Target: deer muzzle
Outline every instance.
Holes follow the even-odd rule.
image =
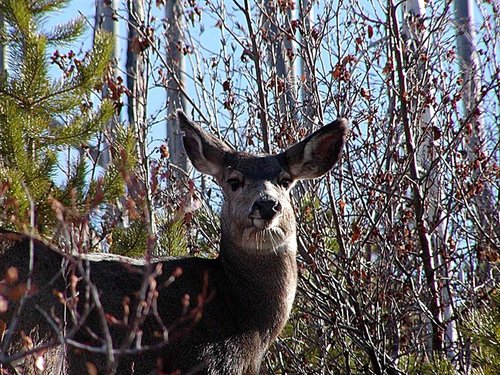
[[[254,222],[254,226],[258,222],[269,223],[277,216],[278,216],[282,209],[280,202],[268,196],[262,197],[255,201],[252,207],[250,212],[249,217]]]

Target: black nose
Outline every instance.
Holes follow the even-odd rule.
[[[253,204],[252,211],[252,215],[256,214],[260,214],[260,218],[266,220],[271,220],[275,215],[281,211],[281,205],[278,201],[271,199],[259,199]]]

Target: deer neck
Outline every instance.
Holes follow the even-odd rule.
[[[252,324],[264,337],[265,341],[273,341],[288,319],[295,295],[297,283],[296,244],[295,236],[290,237],[286,243],[282,244],[278,248],[260,253],[257,249],[251,249],[241,248],[231,242],[222,232],[220,254],[220,259],[235,301],[243,312],[242,317],[246,324]]]

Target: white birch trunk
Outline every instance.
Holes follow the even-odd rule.
[[[483,152],[485,139],[484,132],[484,119],[482,115],[483,111],[481,107],[481,78],[480,63],[476,47],[476,32],[474,28],[474,3],[470,0],[455,0],[456,24],[458,29],[457,38],[458,53],[463,82],[463,95],[464,117],[469,117],[472,128],[472,135],[467,141],[468,159],[474,160]],[[484,188],[480,195],[475,196],[474,202],[477,215],[477,221],[481,227],[478,231],[478,238],[484,238],[485,233],[490,239],[479,241],[481,247],[491,247],[495,243],[500,243],[500,211],[495,206],[495,202],[491,186],[488,181],[484,181]],[[473,174],[474,178],[480,178],[480,170],[474,169]]]
[[[301,100],[304,106],[310,109],[304,114],[310,121],[305,122],[306,125],[311,125],[322,119],[322,115],[318,113],[321,109],[314,106],[315,102],[314,93],[315,88],[313,84],[314,80],[313,76],[314,72],[313,60],[311,56],[312,52],[310,49],[301,51],[300,67],[301,93]],[[306,30],[309,30],[313,27],[315,14],[314,8],[314,4],[312,0],[299,0],[299,17],[303,20]]]
[[[165,13],[168,27],[166,34],[168,39],[167,48],[167,75],[168,79],[167,86],[167,134],[170,156],[170,160],[176,165],[185,171],[190,170],[190,164],[184,149],[182,141],[182,135],[177,123],[175,113],[176,109],[182,108],[185,109],[186,105],[186,101],[181,92],[181,88],[185,86],[184,71],[184,60],[181,47],[183,41],[182,34],[183,9],[181,0],[169,0],[166,4]]]
[[[118,22],[114,20],[114,14],[117,9],[118,0],[96,0],[95,27],[95,31],[100,29],[109,32],[114,40],[113,55],[113,63],[116,67],[119,60],[118,37]],[[104,168],[108,166],[112,159],[111,156],[110,145],[112,142],[113,135],[115,131],[115,120],[111,119],[108,124],[105,133],[103,135],[100,150],[99,165]],[[108,89],[106,85],[104,85],[102,95],[103,98],[107,97],[108,93]]]
[[[275,88],[279,97],[277,112],[277,119],[286,123],[291,124],[296,111],[295,71],[294,61],[288,57],[288,51],[293,52],[294,48],[292,40],[284,36],[276,25],[280,22],[278,18],[278,12],[275,6],[269,0],[265,0],[265,6],[269,19],[265,18],[263,27],[267,29],[269,37],[272,39],[268,44],[268,66],[274,68],[274,73],[277,79],[284,81],[282,92],[279,88]],[[287,22],[294,19],[294,10],[288,9],[286,17]]]
[[[127,76],[127,88],[131,94],[128,99],[128,119],[130,124],[135,127],[140,127],[145,126],[145,105],[147,97],[147,88],[144,84],[144,60],[140,44],[140,40],[141,36],[140,29],[144,22],[144,0],[127,0],[128,16],[128,35],[127,58],[126,66]]]
[[[414,109],[418,110],[423,108],[414,120],[415,132],[417,143],[417,159],[419,167],[425,174],[429,170],[425,188],[428,193],[427,200],[428,200],[427,219],[428,223],[440,223],[431,234],[432,253],[431,266],[432,270],[441,270],[435,272],[436,287],[439,291],[440,299],[439,304],[443,312],[440,321],[447,322],[444,340],[444,344],[448,357],[452,360],[456,355],[457,329],[455,320],[451,319],[454,313],[451,291],[449,284],[449,265],[443,261],[440,250],[446,251],[445,247],[447,242],[448,234],[446,229],[445,210],[442,206],[444,198],[442,174],[437,166],[432,167],[432,162],[437,159],[439,151],[436,147],[432,129],[435,125],[434,120],[435,111],[432,105],[426,105],[424,109],[422,103],[414,103]],[[429,48],[428,42],[427,28],[419,28],[417,23],[424,22],[426,14],[425,0],[407,0],[405,3],[403,32],[410,50],[420,53],[425,53]],[[425,83],[425,71],[426,67],[423,62],[417,69],[417,75],[416,79],[422,87],[431,97],[435,95],[432,85]],[[418,52],[414,48],[421,48]],[[431,351],[435,349],[430,345]]]

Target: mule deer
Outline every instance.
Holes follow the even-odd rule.
[[[256,156],[232,151],[225,143],[207,133],[180,110],[177,114],[187,155],[198,171],[213,176],[224,192],[225,199],[221,213],[221,235],[219,255],[216,259],[188,258],[160,260],[142,263],[126,258],[104,254],[68,255],[28,235],[4,231],[0,233],[0,275],[6,275],[0,286],[0,292],[10,306],[0,317],[7,325],[1,345],[0,361],[12,371],[16,365],[12,360],[21,357],[16,369],[26,373],[35,372],[29,358],[39,359],[45,373],[81,374],[87,372],[129,374],[168,373],[257,374],[268,349],[287,321],[294,299],[297,281],[295,220],[289,193],[296,180],[317,178],[328,172],[340,157],[347,130],[346,121],[342,119],[325,126],[281,154]]]

